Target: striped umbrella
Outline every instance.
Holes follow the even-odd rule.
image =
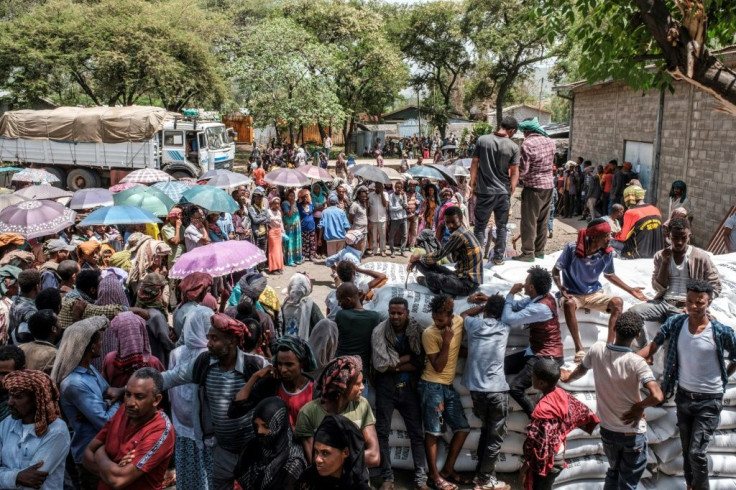
[[[151,187],[159,190],[169,197],[175,202],[179,202],[183,193],[187,190],[193,186],[188,183],[177,181],[171,181],[169,182],[161,182],[153,184]]]

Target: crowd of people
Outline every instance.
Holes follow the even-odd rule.
[[[72,227],[55,236],[29,240],[17,234],[0,234],[0,438],[0,488],[160,489],[175,483],[179,489],[355,489],[370,489],[369,468],[378,468],[384,490],[396,488],[388,441],[395,409],[399,411],[411,442],[415,488],[452,490],[466,484],[478,489],[508,489],[495,472],[506,430],[510,396],[529,417],[521,476],[525,489],[550,489],[564,465],[565,436],[577,426],[590,432],[599,424],[609,466],[606,488],[635,488],[647,464],[645,410],[675,393],[687,486],[708,489],[707,442],[716,428],[725,384],[736,368],[736,335],[708,314],[708,305],[722,291],[718,272],[707,254],[690,244],[690,220],[678,215],[667,221],[666,240],[654,255],[653,300],[615,274],[612,235],[615,215],[600,219],[593,202],[590,221],[563,250],[552,271],[532,265],[524,283],[513,285],[505,296],[480,293],[487,257],[494,267],[505,263],[510,199],[522,178],[522,253],[515,259],[530,262],[544,255],[551,202],[556,191],[553,149],[538,122],[505,118],[498,131],[476,139],[469,182],[394,181],[392,185],[364,182],[354,187],[341,178],[300,189],[280,189],[257,181],[254,189],[240,187],[231,194],[241,207],[235,213],[210,213],[194,206],[171,208],[164,226]],[[397,254],[421,274],[417,281],[435,294],[429,305],[433,324],[423,329],[405,298],[392,297],[385,312],[363,307],[388,277],[363,266],[363,256]],[[176,282],[167,273],[183,253],[222,240],[248,240],[265,251],[267,262],[224,278],[197,271]],[[474,415],[482,421],[474,478],[459,474],[454,467],[470,428],[454,383],[460,357],[466,357],[461,382],[471,392]],[[278,274],[290,266],[321,258],[336,284],[322,307],[311,298],[312,278],[294,269],[283,298],[269,285],[266,273]],[[575,316],[581,308],[609,313],[608,338],[585,351]],[[597,415],[556,385],[581,376],[593,369],[598,400]],[[563,371],[563,335],[553,283],[559,292],[559,305],[575,345],[575,371]],[[661,389],[646,361],[669,339],[669,347]],[[506,343],[512,332],[529,332],[529,348],[507,358]],[[641,302],[625,312],[623,298],[603,292],[600,275]],[[622,202],[632,205],[622,217],[644,204],[640,186],[622,187]],[[444,464],[438,464],[438,442],[446,426],[453,432]],[[648,344],[642,333],[644,320],[662,322],[660,333]],[[673,207],[687,209],[684,183],[673,185]],[[563,184],[565,210],[580,203],[576,189]],[[473,307],[456,313],[455,296],[466,297]],[[517,130],[525,133],[521,148],[511,139]],[[617,191],[608,190],[611,212],[617,204]],[[580,171],[574,163],[562,180]]]

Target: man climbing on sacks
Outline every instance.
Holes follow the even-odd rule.
[[[577,241],[566,244],[552,271],[553,279],[559,290],[566,323],[573,339],[575,350],[575,362],[580,363],[585,355],[584,349],[578,327],[576,313],[577,308],[583,308],[610,313],[607,343],[614,341],[614,327],[618,316],[622,313],[623,301],[620,297],[605,294],[599,279],[601,272],[609,282],[642,301],[648,301],[641,288],[632,288],[615,274],[613,258],[614,254],[613,249],[610,245],[611,237],[611,228],[609,223],[600,217],[591,221],[586,228],[579,230]]]

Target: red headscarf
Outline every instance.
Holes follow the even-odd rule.
[[[241,322],[234,319],[223,313],[217,313],[211,317],[211,323],[213,327],[225,333],[237,337],[239,346],[242,347],[246,336],[250,338],[250,333],[245,325]]]
[[[593,219],[588,225],[587,228],[579,230],[578,233],[577,243],[575,252],[578,257],[583,258],[586,254],[587,238],[594,237],[604,236],[611,233],[611,227],[608,221],[601,218]],[[610,246],[605,249],[605,253],[611,253],[614,249]]]
[[[186,277],[180,282],[179,287],[182,299],[180,303],[184,303],[192,301],[198,301],[201,297],[203,292],[211,288],[213,280],[211,275],[201,272],[194,272]]]

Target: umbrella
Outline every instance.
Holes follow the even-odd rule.
[[[296,169],[303,173],[313,180],[322,181],[332,181],[333,177],[327,170],[315,165],[304,165]]]
[[[219,174],[209,179],[206,185],[209,185],[221,189],[227,189],[244,185],[248,185],[252,183],[252,180],[246,176],[240,173],[227,171],[227,174]]]
[[[219,175],[225,175],[229,173],[231,173],[231,171],[224,169],[213,169],[215,170],[210,170],[201,175],[197,180],[207,180]]]
[[[472,163],[472,158],[462,158],[464,159],[459,159],[454,162],[455,165],[462,166],[466,168],[470,168]]]
[[[79,210],[92,209],[104,206],[111,206],[114,205],[113,194],[110,190],[101,188],[88,188],[76,190],[72,198],[69,207],[72,209]]]
[[[105,225],[123,225],[153,223],[162,223],[159,219],[148,211],[133,206],[123,205],[113,205],[115,206],[103,207],[98,209],[89,214],[86,218],[79,223],[82,226]]]
[[[454,150],[458,147],[455,145],[449,144],[441,147],[441,150]]]
[[[232,240],[213,243],[199,247],[180,256],[169,272],[169,278],[181,279],[195,272],[205,272],[214,277],[224,276],[231,273],[248,269],[266,260],[265,253],[251,242]]]
[[[152,187],[139,186],[127,190],[117,194],[114,197],[114,203],[119,206],[123,205],[139,207],[157,216],[166,216],[171,208],[175,205],[174,201],[160,190]]]
[[[55,183],[59,183],[60,179],[55,175],[45,170],[33,168],[26,168],[17,173],[12,176],[11,181],[18,182],[29,182],[37,184],[46,183],[50,184]]]
[[[309,177],[305,174],[295,169],[279,168],[266,174],[264,180],[269,183],[274,185],[278,185],[286,187],[299,187],[310,184]]]
[[[125,183],[131,182],[135,183],[148,184],[160,182],[170,181],[174,179],[168,174],[160,170],[149,168],[145,168],[143,169],[135,170],[124,177],[120,182]]]
[[[388,175],[389,179],[393,181],[396,180],[404,180],[404,177],[397,171],[392,168],[386,167],[385,166],[382,170]]]
[[[418,165],[409,169],[408,173],[414,177],[422,177],[426,178],[446,181],[452,185],[457,185],[454,177],[447,172],[444,167],[430,164],[428,165]]]
[[[109,189],[111,193],[115,194],[137,186],[142,186],[142,184],[137,183],[133,182],[129,182],[127,183],[121,183],[111,186]]]
[[[446,171],[448,172],[454,176],[464,176],[466,177],[470,175],[469,172],[464,166],[456,164],[454,164],[446,167]]]
[[[0,167],[0,173],[15,172],[19,172],[25,169],[22,168],[20,167]]]
[[[366,164],[357,164],[348,170],[353,174],[362,177],[364,180],[368,180],[374,182],[380,182],[384,184],[390,184],[390,177],[380,168],[374,165]]]
[[[76,212],[57,202],[45,200],[30,200],[9,206],[0,213],[0,233],[19,233],[28,239],[41,237],[55,234],[74,224]]]
[[[28,200],[53,200],[66,197],[71,197],[73,193],[48,184],[43,184],[39,185],[32,185],[16,191],[14,194]]]
[[[211,212],[233,212],[239,209],[239,206],[232,197],[223,190],[215,187],[204,185],[200,185],[185,191],[182,195],[181,202],[197,205]]]
[[[151,187],[159,190],[175,202],[179,202],[182,194],[192,186],[187,183],[179,181],[171,181],[169,182],[161,182],[153,184]]]
[[[17,204],[26,200],[26,199],[20,196],[13,194],[5,194],[0,196],[0,210],[7,208],[9,206]]]

